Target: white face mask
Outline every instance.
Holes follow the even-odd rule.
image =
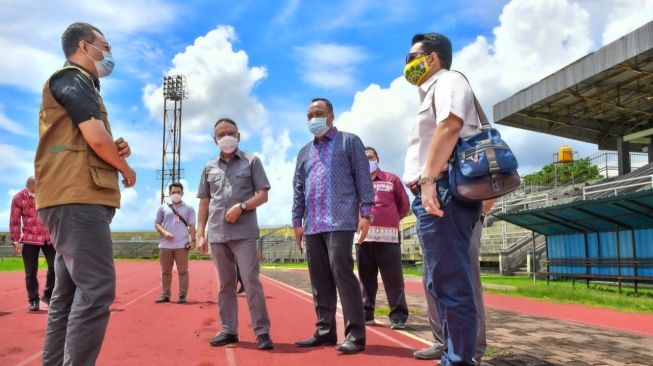
[[[237,149],[238,143],[238,139],[235,137],[229,135],[225,135],[227,136],[224,136],[218,140],[218,144],[222,152],[226,154],[231,154]]]
[[[110,75],[115,66],[115,62],[111,53],[107,51],[102,50],[90,43],[87,44],[89,45],[102,53],[103,57],[102,61],[97,61],[93,59],[87,54],[87,56],[93,61],[96,68],[98,74],[98,78],[101,78]]]
[[[175,203],[180,203],[182,200],[182,195],[180,194],[172,194],[171,197],[172,202]]]
[[[378,161],[370,160],[369,160],[369,165],[370,173],[371,173],[375,172],[378,168]]]
[[[35,193],[31,192],[28,191],[28,194],[33,198],[35,198]]]

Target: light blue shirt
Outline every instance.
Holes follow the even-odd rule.
[[[173,239],[167,239],[161,235],[159,248],[170,249],[177,249],[184,248],[189,242],[189,230],[180,218],[176,217],[172,210],[167,204],[162,204],[157,211],[156,223],[160,224],[165,230],[173,234]],[[180,216],[184,218],[189,225],[196,225],[196,217],[194,208],[187,205],[182,201],[179,205],[173,204],[174,208]]]

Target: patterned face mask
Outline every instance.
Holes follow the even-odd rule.
[[[428,74],[430,70],[430,66],[426,60],[426,56],[422,56],[417,58],[406,64],[404,71],[404,76],[408,82],[414,85],[420,85],[424,77]]]

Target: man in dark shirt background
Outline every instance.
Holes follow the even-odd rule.
[[[116,208],[120,207],[120,190],[118,182],[118,170],[122,174],[124,187],[133,187],[137,176],[125,159],[131,152],[127,143],[121,138],[114,142],[104,103],[99,94],[99,78],[111,74],[114,64],[109,43],[99,29],[87,23],[74,23],[68,27],[62,36],[62,47],[67,60],[64,68],[54,73],[44,86],[39,121],[39,142],[35,159],[37,186],[36,208],[39,216],[50,232],[57,252],[55,259],[56,282],[49,309],[45,342],[43,352],[43,365],[94,365],[100,351],[110,315],[109,308],[115,297],[115,279],[110,224]]]

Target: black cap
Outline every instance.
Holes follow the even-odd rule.
[[[437,33],[426,33],[422,34],[417,34],[413,36],[411,45],[422,42],[424,52],[435,52],[442,61],[445,69],[450,69],[452,62],[452,46],[450,40],[444,35]]]

